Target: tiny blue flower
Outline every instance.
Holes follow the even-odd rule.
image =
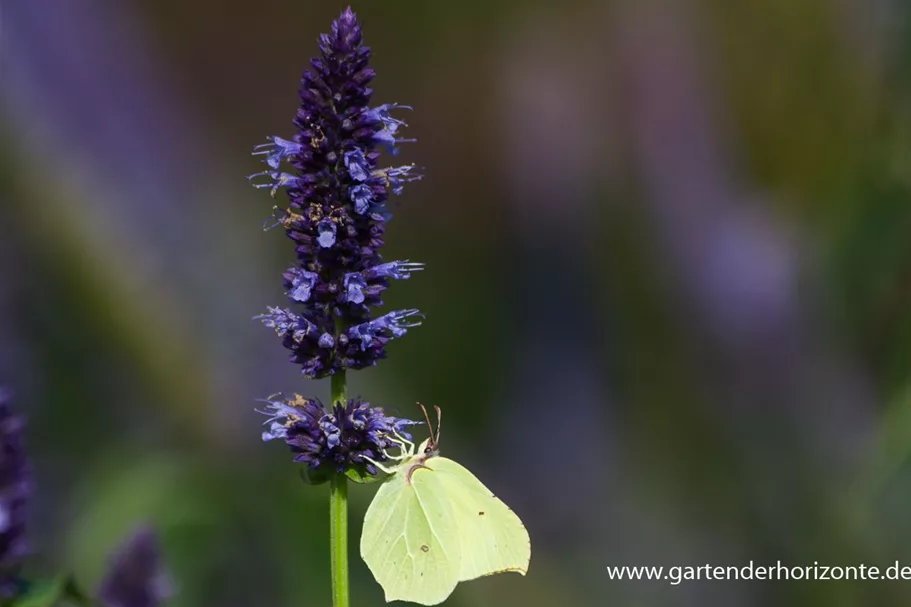
[[[358,184],[350,188],[349,194],[350,198],[355,204],[355,211],[359,214],[363,215],[368,209],[371,202],[373,202],[373,193],[371,187],[365,184]]]
[[[335,223],[328,219],[323,219],[318,225],[318,231],[319,235],[318,240],[320,246],[324,248],[330,248],[336,243],[336,237],[337,227]]]
[[[333,347],[335,342],[334,337],[329,333],[323,333],[320,337],[318,343],[320,347],[328,349]]]
[[[268,430],[262,433],[262,440],[265,442],[279,438],[283,439],[287,437],[287,422],[296,420],[298,415],[298,410],[282,401],[276,399],[281,394],[277,394],[258,401],[267,404],[265,411],[256,411],[270,417],[262,424],[270,426]]]
[[[405,138],[396,138],[388,129],[383,129],[376,134],[374,138],[379,144],[383,145],[389,154],[396,157],[400,151],[396,144],[401,143],[409,143],[418,141],[414,138],[403,139]]]
[[[368,179],[370,175],[370,169],[366,158],[362,150],[357,148],[352,151],[345,152],[344,157],[345,164],[352,178],[357,181],[364,181]]]
[[[254,147],[253,155],[267,155],[264,162],[273,169],[277,169],[281,163],[283,159],[299,154],[304,149],[301,144],[275,136],[266,137],[271,143],[261,144]]]
[[[337,447],[340,442],[341,431],[339,427],[335,425],[334,421],[330,416],[326,415],[320,420],[319,425],[326,437],[327,446],[331,449]]]
[[[317,330],[317,326],[305,318],[297,315],[289,310],[281,308],[268,306],[269,313],[254,317],[254,320],[260,320],[266,326],[274,329],[280,337],[290,336],[294,342],[301,343],[308,335]]]
[[[356,273],[350,273],[345,276],[344,283],[346,299],[349,303],[360,304],[364,302],[365,298],[364,290],[367,286],[367,282],[363,275]]]
[[[297,187],[300,181],[299,178],[291,174],[277,171],[263,171],[248,176],[247,179],[252,181],[255,177],[266,176],[272,180],[268,182],[260,184],[252,184],[256,189],[270,188],[270,194],[273,198],[280,187]]]
[[[264,220],[262,226],[264,231],[268,231],[284,224],[284,222],[287,216],[287,212],[281,209],[277,206],[273,206],[273,211],[272,216]]]
[[[275,412],[275,415],[264,423],[264,425],[268,424],[268,430],[263,431],[262,436],[262,440],[265,442],[276,439],[284,439],[287,435],[287,430],[284,424],[278,421],[279,418],[286,417],[289,415],[293,415],[293,411],[289,412],[281,411],[283,412]]]
[[[368,279],[386,278],[401,279],[408,279],[411,272],[420,271],[424,269],[425,264],[404,260],[385,263],[367,269],[363,274]]]
[[[400,126],[407,126],[407,123],[402,120],[394,118],[390,115],[390,110],[401,108],[404,109],[413,110],[413,107],[395,103],[383,104],[374,108],[369,109],[365,112],[365,116],[370,120],[377,121],[382,123],[382,128],[393,134],[397,132]]]
[[[361,340],[361,350],[365,350],[372,344],[374,339],[382,336],[392,338],[397,338],[407,334],[407,329],[421,325],[420,320],[407,323],[403,321],[420,314],[416,308],[391,312],[367,322],[349,328],[348,335],[353,339]]]
[[[312,290],[318,278],[316,273],[297,268],[291,268],[287,272],[292,275],[291,283],[292,287],[288,293],[289,297],[295,301],[303,303],[310,299]]]
[[[365,114],[369,119],[380,122],[383,126],[374,136],[374,140],[384,146],[390,154],[394,156],[398,154],[398,149],[395,147],[397,143],[410,142],[415,142],[417,139],[403,139],[394,137],[400,127],[408,125],[404,121],[394,118],[390,115],[389,111],[393,109],[400,108],[412,110],[410,106],[401,105],[394,103],[392,104],[384,104],[372,109],[368,110]]]
[[[413,164],[385,169],[377,172],[377,174],[385,178],[386,182],[389,186],[394,194],[401,195],[405,183],[421,180],[423,175],[410,175],[411,171],[416,169]]]

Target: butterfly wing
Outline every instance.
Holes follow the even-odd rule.
[[[407,482],[407,469],[397,473],[381,485],[365,516],[360,546],[361,555],[376,579],[384,590],[386,601],[402,600],[427,605],[437,605],[449,596],[459,581],[461,557],[461,545],[452,509],[442,485],[436,475],[421,467],[412,474],[411,483]]]
[[[457,533],[461,543],[461,563],[458,580],[464,581],[498,573],[512,571],[525,575],[530,561],[530,539],[527,531],[518,516],[463,466],[445,457],[433,457],[426,462],[436,474],[425,476],[435,476],[445,489],[456,523]]]

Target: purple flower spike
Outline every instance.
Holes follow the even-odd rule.
[[[402,194],[404,185],[422,179],[415,165],[381,168],[377,165],[384,148],[394,153],[407,124],[393,114],[413,108],[395,103],[372,105],[374,71],[369,65],[371,51],[363,42],[362,27],[349,7],[332,24],[329,32],[319,37],[319,52],[302,75],[299,91],[300,105],[293,122],[297,132],[287,138],[272,136],[252,151],[263,159],[269,169],[250,176],[256,188],[268,189],[273,196],[283,188],[289,200],[264,227],[282,227],[296,249],[296,264],[284,272],[284,286],[294,310],[275,307],[258,318],[278,334],[304,376],[321,379],[344,370],[370,367],[386,356],[385,344],[411,326],[400,311],[371,319],[392,279],[403,279],[424,266],[405,261],[384,263],[381,254],[390,213],[386,203],[392,194]]]

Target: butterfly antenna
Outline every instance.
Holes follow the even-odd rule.
[[[437,420],[436,435],[434,443],[436,448],[439,445],[441,429],[441,419],[442,415],[441,408],[434,404],[434,408],[437,414]]]
[[[432,444],[431,447],[436,450],[436,439],[434,435],[433,427],[429,417],[429,415],[425,407],[422,403],[418,402],[417,404],[421,409],[424,415],[428,428],[430,432],[430,440]]]

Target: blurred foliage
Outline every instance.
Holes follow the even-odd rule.
[[[460,586],[447,605],[630,605],[904,605],[911,594],[900,582],[695,582],[678,586],[607,580],[607,565],[793,564],[911,564],[906,510],[911,493],[911,113],[911,11],[898,2],[751,0],[744,2],[408,2],[355,5],[376,54],[376,100],[414,104],[411,129],[419,140],[402,158],[426,167],[426,178],[402,198],[388,234],[387,258],[425,261],[428,270],[390,292],[388,306],[419,307],[428,317],[377,368],[354,374],[349,392],[410,416],[416,401],[441,405],[446,414],[443,448],[501,494],[528,524],[535,545],[529,577],[499,576]],[[292,251],[282,236],[258,229],[272,203],[242,179],[257,168],[248,151],[267,134],[289,135],[298,77],[340,3],[138,2],[36,0],[6,9],[0,49],[0,382],[11,385],[30,420],[29,439],[39,478],[31,572],[70,570],[85,587],[95,587],[115,544],[139,520],[159,528],[178,593],[173,605],[326,605],[329,601],[326,487],[305,487],[283,449],[261,443],[254,399],[279,390],[325,395],[329,385],[302,382],[275,339],[248,319],[281,298],[280,274]],[[675,59],[691,43],[710,127],[719,135],[717,171],[746,195],[724,197],[694,225],[684,225],[650,192],[635,105],[622,103],[645,64]],[[748,238],[721,220],[743,208],[773,227],[775,254],[793,261],[795,302],[790,324],[747,314],[733,333],[722,317],[699,308],[715,286],[672,250],[667,241],[719,237],[765,284]],[[358,526],[375,487],[352,488],[354,605],[380,604],[382,593],[356,557]],[[642,104],[657,103],[690,75],[671,62]],[[645,27],[648,13],[673,15],[668,36]],[[697,150],[697,141],[674,140],[673,124],[661,124],[668,149]],[[712,310],[741,306],[733,297]],[[687,178],[669,190],[686,192]]]

